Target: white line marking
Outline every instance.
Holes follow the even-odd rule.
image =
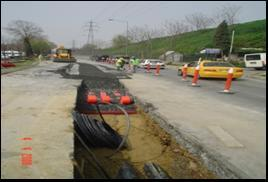
[[[240,143],[235,139],[235,138],[225,131],[219,126],[208,126],[209,130],[214,134],[215,134],[217,138],[221,140],[227,147],[245,147]]]

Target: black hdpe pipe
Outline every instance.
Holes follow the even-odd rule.
[[[76,112],[74,112],[73,116],[82,134],[82,135],[86,137],[84,138],[86,142],[89,147],[100,147],[117,148],[120,144],[122,140],[122,139],[118,133],[117,133],[112,129],[104,122],[93,119],[91,119],[87,116],[83,114],[80,114]],[[109,130],[106,129],[109,128]]]
[[[105,157],[110,157],[112,156],[120,150],[124,145],[127,139],[129,133],[130,127],[130,121],[128,113],[125,110],[125,109],[120,106],[116,104],[107,103],[107,104],[112,105],[114,105],[124,113],[126,117],[126,121],[127,125],[126,129],[125,134],[120,144],[115,151],[116,152],[114,152],[108,156]],[[101,113],[98,109],[100,116],[101,114],[101,117],[104,121],[104,118],[103,118]],[[110,129],[112,129],[111,127]]]
[[[76,131],[74,131],[74,132],[76,136],[82,144],[86,149],[92,158],[94,162],[95,161],[96,164],[98,169],[98,172],[102,173],[107,179],[111,179],[110,178],[108,174],[105,170],[101,165],[99,161],[94,154],[85,143],[84,141]]]
[[[90,147],[106,147],[115,149],[116,147],[116,150],[112,155],[106,156],[109,157],[113,155],[121,149],[124,145],[127,139],[130,127],[130,122],[129,117],[126,111],[121,107],[115,104],[111,104],[111,105],[115,105],[117,107],[125,114],[126,118],[127,125],[125,134],[123,138],[114,130],[106,123],[99,109],[99,107],[97,104],[96,106],[102,120],[103,121],[99,121],[95,119],[92,119],[86,115],[78,113],[79,112],[74,111],[73,114],[74,120],[76,121],[80,131],[82,132],[82,135],[86,141],[87,145]]]

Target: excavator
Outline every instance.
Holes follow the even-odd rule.
[[[71,49],[67,49],[62,46],[59,46],[55,51],[54,57],[53,58],[53,62],[74,62],[78,61],[72,56],[72,51]]]

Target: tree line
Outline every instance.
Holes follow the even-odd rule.
[[[184,20],[166,21],[158,28],[149,28],[148,25],[140,26],[134,26],[130,28],[128,34],[128,38],[124,35],[116,35],[112,40],[112,47],[119,48],[126,46],[126,42],[130,43],[134,43],[138,42],[142,44],[137,52],[142,52],[144,51],[149,52],[149,56],[152,57],[153,42],[152,39],[165,36],[168,37],[169,42],[166,46],[166,51],[174,49],[175,39],[181,34],[187,32],[200,30],[215,26],[220,24],[220,29],[214,39],[214,46],[217,48],[222,48],[225,54],[229,54],[227,50],[230,42],[229,37],[228,29],[227,25],[232,25],[238,22],[238,17],[241,7],[234,5],[227,5],[216,9],[216,13],[210,17],[200,12],[195,13],[191,14],[185,16]],[[227,31],[222,29],[227,27]],[[225,35],[221,36],[222,32]],[[225,40],[221,40],[222,37]]]
[[[4,37],[1,36],[1,50],[5,51],[11,49],[20,51],[25,52],[26,57],[31,57],[35,55],[44,54],[46,54],[50,53],[50,50],[56,47],[56,44],[48,40],[48,39],[44,34],[44,32],[42,28],[32,22],[21,20],[16,20],[11,22],[3,29],[7,31],[7,33],[8,33],[14,37],[14,39],[12,40],[8,40]]]

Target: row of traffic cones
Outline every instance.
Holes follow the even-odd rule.
[[[219,92],[219,93],[223,93],[230,94],[235,93],[230,91],[232,79],[233,79],[233,68],[230,68],[228,72],[228,73],[225,84],[224,90]],[[198,64],[195,68],[194,74],[191,85],[189,86],[196,87],[200,87],[200,85],[196,82],[198,82],[200,66]],[[182,81],[187,81],[187,64],[185,64],[182,70]]]
[[[153,75],[158,76],[160,75],[160,65],[158,64],[156,65],[155,74]],[[147,64],[146,71],[146,73],[150,73],[151,72],[150,69],[150,64]]]

